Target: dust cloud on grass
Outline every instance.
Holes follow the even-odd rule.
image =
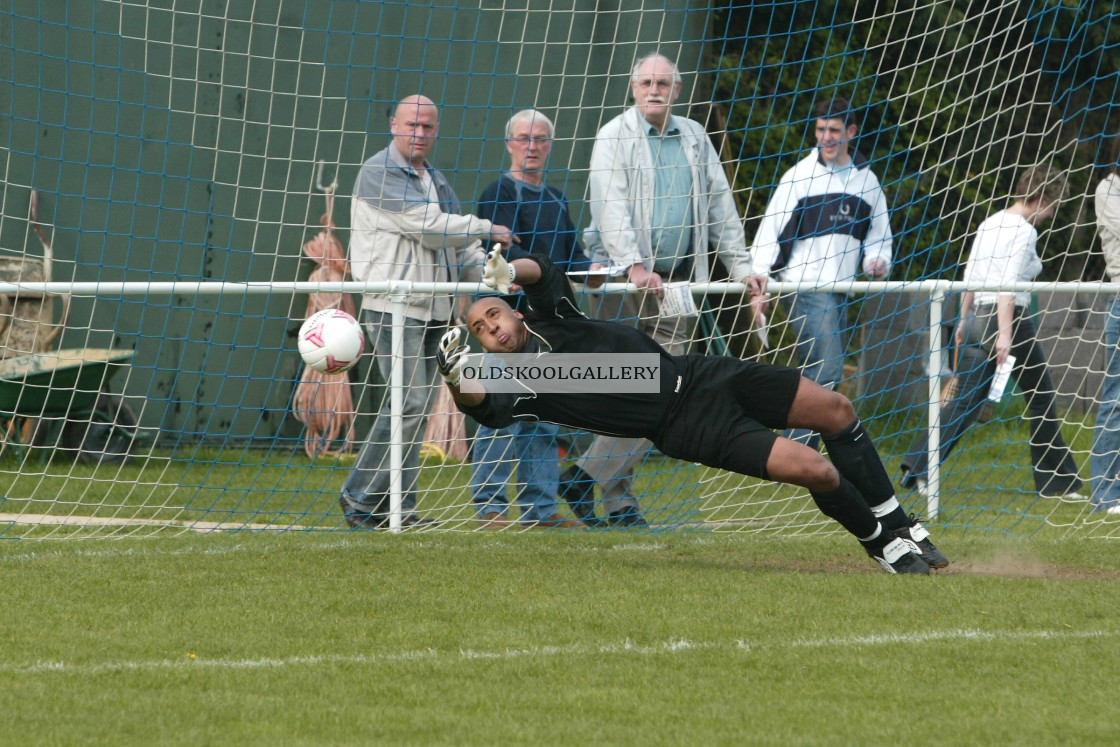
[[[939,572],[947,574],[965,574],[1012,578],[1049,579],[1065,579],[1074,580],[1108,578],[1120,578],[1120,572],[1112,570],[1077,568],[1049,561],[1040,557],[1028,546],[1009,547],[1004,545],[970,557],[954,558],[950,556],[953,561],[950,567]]]

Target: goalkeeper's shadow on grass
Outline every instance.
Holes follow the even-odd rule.
[[[841,551],[834,555],[814,558],[764,549],[753,548],[748,540],[741,549],[720,548],[711,552],[721,556],[705,556],[699,552],[694,556],[671,555],[666,552],[624,555],[617,565],[643,571],[653,569],[672,570],[677,569],[710,571],[804,573],[842,573],[865,574],[873,571],[860,556]],[[1079,569],[1044,560],[1024,549],[1002,548],[973,557],[958,558],[950,567],[937,570],[936,575],[952,577],[972,576],[1014,579],[1091,580],[1096,579],[1120,579],[1120,571]]]
[[[876,567],[866,563],[864,557],[843,551],[814,558],[802,556],[793,557],[779,552],[753,552],[748,546],[741,550],[719,549],[720,557],[667,555],[663,552],[656,553],[628,554],[616,563],[620,567],[644,571],[653,569],[669,572],[675,571],[732,572],[736,573],[829,574],[878,574]]]

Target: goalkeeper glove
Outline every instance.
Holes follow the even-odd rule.
[[[460,345],[462,334],[461,327],[452,327],[441,337],[436,355],[437,368],[444,381],[453,386],[459,387],[461,379],[461,370],[465,359],[469,351],[467,345]]]
[[[497,245],[488,253],[482,280],[484,284],[502,294],[508,293],[515,279],[516,275],[514,267],[502,257],[501,245]]]

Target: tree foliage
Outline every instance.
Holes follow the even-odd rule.
[[[1044,241],[1044,252],[1068,255],[1047,263],[1046,279],[1100,279],[1104,267],[1094,247],[1093,215],[1086,199],[1095,186],[1107,144],[1120,125],[1111,119],[1120,82],[1114,61],[1120,47],[1120,16],[1109,3],[1032,2],[974,3],[959,0],[921,4],[848,3],[837,0],[737,1],[713,13],[713,94],[714,106],[724,111],[731,153],[739,162],[735,183],[745,196],[748,236],[752,233],[781,174],[813,147],[811,108],[818,99],[840,94],[864,109],[857,148],[872,161],[891,202],[896,258],[895,278],[955,277],[966,256],[971,233],[984,217],[1007,204],[1017,174],[1032,163],[1049,162],[1069,171],[1072,198],[1063,204]]]

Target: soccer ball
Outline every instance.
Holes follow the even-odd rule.
[[[350,314],[338,309],[328,309],[316,313],[307,319],[300,328],[298,339],[298,348],[304,362],[310,367],[317,371],[330,374],[344,372],[350,369],[357,361],[364,349],[364,336],[361,326]]]

